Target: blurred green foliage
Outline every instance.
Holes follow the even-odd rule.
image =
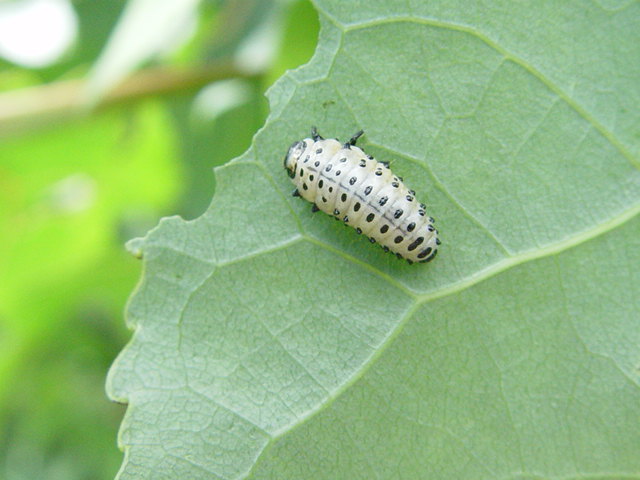
[[[47,109],[64,95],[78,101],[82,99],[84,82],[118,22],[129,13],[124,3],[105,0],[75,1],[80,35],[65,55],[52,65],[35,70],[0,62],[0,440],[0,479],[76,479],[113,478],[123,456],[116,447],[116,431],[126,408],[107,401],[103,388],[106,371],[131,334],[125,328],[122,314],[126,300],[141,274],[139,262],[123,250],[124,241],[147,232],[164,215],[179,214],[192,219],[207,207],[216,185],[211,169],[243,153],[268,113],[264,92],[286,69],[298,67],[312,56],[318,33],[318,18],[309,2],[218,1],[192,5],[196,20],[188,35],[175,39],[171,52],[147,57],[132,77],[148,72],[142,87],[112,102],[108,92],[89,113],[78,112],[70,105]],[[222,75],[236,82],[237,98],[222,109],[207,109],[207,83],[221,76],[215,70],[221,59],[235,66],[239,53],[247,51],[253,37],[268,31],[274,54],[255,59],[256,69],[249,72],[233,67]],[[160,66],[173,73],[172,81],[157,88],[154,75]],[[197,82],[181,82],[195,71],[204,71]],[[213,93],[225,97],[224,88]]]

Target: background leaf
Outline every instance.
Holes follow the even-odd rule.
[[[23,2],[76,11],[77,37],[61,57],[40,68],[29,68],[0,59],[0,434],[0,477],[4,480],[45,479],[78,480],[114,478],[123,457],[116,447],[116,433],[126,407],[109,401],[104,392],[105,375],[110,365],[129,337],[122,318],[124,305],[139,276],[139,261],[124,250],[125,241],[144,234],[164,215],[180,213],[191,218],[201,213],[210,202],[215,186],[212,165],[221,165],[247,149],[256,130],[263,124],[267,111],[264,91],[273,78],[309,59],[313,51],[318,30],[317,15],[309,3],[256,2],[236,10],[237,1],[205,2],[197,12],[193,37],[174,39],[164,45],[173,52],[144,63],[105,96],[94,111],[78,110],[91,65],[107,40],[125,3],[99,0]],[[253,11],[269,11],[269,58],[256,57],[260,67],[247,74],[228,62],[245,45],[265,19]],[[220,78],[243,85],[246,95],[221,114],[206,94]],[[48,27],[56,18],[41,13],[22,20],[40,46],[51,41]],[[281,43],[292,23],[310,38],[283,49]],[[158,33],[140,28],[130,40],[132,50],[150,41],[144,36]],[[238,30],[221,42],[231,17]]]
[[[114,399],[130,402],[120,436],[127,456],[119,478],[481,478],[618,477],[639,475],[638,313],[640,177],[638,166],[640,4],[632,2],[467,5],[460,2],[435,3],[318,1],[322,29],[316,54],[308,65],[284,76],[270,91],[271,115],[246,154],[216,172],[216,194],[208,211],[192,222],[170,217],[131,247],[143,249],[145,275],[127,310],[134,337],[111,370],[108,389]],[[344,138],[363,127],[365,149],[382,160],[394,160],[392,167],[428,202],[445,242],[438,260],[424,268],[399,262],[324,215],[311,216],[309,205],[288,195],[292,188],[280,165],[290,141],[303,137],[313,123],[326,135]]]
[[[87,89],[89,100],[94,101],[121,80],[129,73],[144,62],[161,54],[165,54],[176,46],[176,39],[187,40],[195,26],[197,8],[200,0],[169,0],[159,4],[149,0],[130,0],[107,44],[105,49],[95,64]]]

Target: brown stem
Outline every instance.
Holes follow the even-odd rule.
[[[0,94],[0,138],[34,128],[79,118],[88,114],[90,110],[83,102],[87,83],[86,79],[74,79],[12,91]],[[182,70],[159,67],[140,71],[131,75],[103,97],[93,109],[102,109],[142,98],[177,92],[190,92],[214,81],[231,78],[249,78],[250,76],[228,63],[224,63],[190,70]]]

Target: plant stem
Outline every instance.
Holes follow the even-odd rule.
[[[151,68],[134,73],[105,95],[97,105],[90,107],[84,102],[87,83],[86,79],[65,80],[49,84],[16,90],[0,94],[0,138],[47,126],[84,117],[96,110],[101,110],[145,98],[179,92],[190,92],[214,81],[231,78],[252,78],[253,75],[241,71],[230,63],[222,63],[196,69],[185,70],[163,67]]]

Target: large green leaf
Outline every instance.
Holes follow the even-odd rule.
[[[579,478],[626,478],[640,475],[640,373],[640,220],[639,126],[640,4],[636,2],[491,3],[378,1],[362,3],[318,0],[322,26],[317,53],[308,65],[284,76],[270,92],[271,116],[246,155],[216,171],[216,193],[209,211],[191,223],[172,217],[129,247],[144,257],[145,275],[127,310],[134,337],[112,368],[108,388],[113,398],[130,403],[119,439],[127,452],[120,478]],[[280,165],[289,142],[304,136],[312,123],[326,135],[346,137],[363,127],[365,149],[391,164],[429,205],[444,242],[438,259],[426,266],[401,263],[323,214],[312,215],[308,203],[290,197],[291,185]]]

